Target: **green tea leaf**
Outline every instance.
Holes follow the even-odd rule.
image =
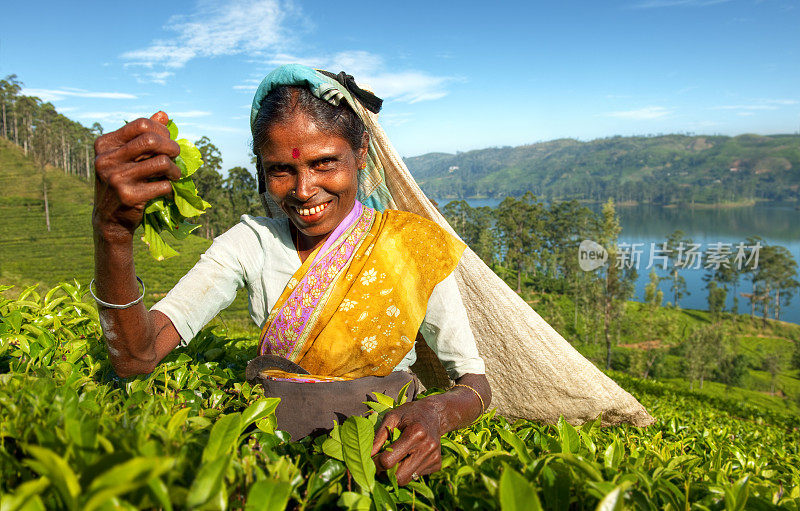
[[[333,459],[327,459],[319,469],[311,475],[308,485],[308,493],[309,497],[312,497],[326,486],[341,477],[345,472],[345,466],[339,460]]]
[[[174,200],[181,214],[187,218],[198,216],[211,206],[199,197],[195,186],[191,178],[187,177],[171,182],[174,193]]]
[[[525,465],[529,464],[532,461],[528,450],[523,441],[512,432],[501,428],[497,430],[498,435],[507,443],[511,446],[521,462]]]
[[[374,438],[373,428],[368,419],[358,416],[351,416],[340,426],[339,431],[341,438],[344,461],[354,480],[365,491],[371,491],[374,483],[376,468],[370,455]]]
[[[216,459],[221,456],[229,453],[234,448],[243,429],[242,422],[242,416],[239,412],[221,416],[214,425],[211,431],[207,444],[203,451],[202,460],[205,463]]]
[[[191,177],[203,163],[200,152],[188,139],[177,139],[180,149],[180,154],[175,159],[175,163],[181,171],[181,179],[172,182],[173,194],[172,198],[161,197],[154,199],[147,204],[143,221],[144,233],[142,240],[148,245],[151,256],[160,261],[178,254],[169,246],[163,238],[163,232],[170,232],[176,239],[182,240],[200,226],[184,220],[198,216],[211,206],[199,196]],[[170,137],[175,140],[178,134],[178,128],[171,119],[167,126],[170,132]]]
[[[257,482],[252,485],[248,493],[245,511],[282,511],[286,508],[291,492],[292,488],[289,483],[267,480],[263,480]]]
[[[170,134],[170,139],[175,140],[176,140],[178,135],[179,131],[177,126],[171,118],[166,126]]]
[[[329,435],[322,444],[322,449],[324,453],[330,457],[340,461],[344,461],[343,448],[340,433],[340,426],[334,423],[334,427]]]
[[[180,148],[180,157],[182,160],[185,167],[185,172],[182,172],[182,177],[185,178],[193,175],[198,168],[203,164],[201,153],[195,146],[195,145],[186,139],[178,139],[177,142]]]
[[[41,500],[38,495],[43,493],[50,484],[50,481],[45,477],[29,481],[19,485],[13,494],[2,495],[0,502],[0,510],[5,511],[36,511],[45,509]]]
[[[172,257],[179,253],[166,244],[151,223],[144,223],[144,234],[141,239],[147,244],[151,255],[155,259],[159,261]]]
[[[375,484],[373,487],[372,497],[375,508],[379,511],[388,511],[386,510],[396,511],[397,507],[394,500],[387,490],[380,484]]]
[[[188,508],[197,507],[204,504],[212,499],[220,490],[230,460],[230,456],[222,456],[214,460],[201,466],[194,479],[187,495],[186,504]]]
[[[337,505],[349,511],[370,511],[372,502],[370,498],[366,495],[353,492],[344,492],[337,501]]]
[[[250,405],[242,414],[242,428],[245,428],[251,424],[274,413],[280,402],[280,398],[263,398]]]
[[[89,499],[83,507],[84,511],[91,511],[101,508],[114,498],[146,485],[149,480],[157,477],[169,470],[173,465],[173,460],[166,458],[157,458],[137,457],[121,464],[116,465],[94,479],[88,489]]]
[[[167,434],[170,439],[174,439],[180,427],[185,425],[190,409],[188,408],[182,408],[175,413],[170,419],[167,425]]]
[[[630,482],[626,482],[619,485],[606,495],[597,506],[597,511],[617,511],[625,508],[624,505],[624,499],[625,491],[633,484]]]
[[[11,327],[11,331],[15,333],[19,333],[22,325],[22,313],[18,310],[12,310],[9,314],[2,318],[3,322]]]
[[[523,476],[508,466],[504,464],[504,468],[499,485],[499,498],[502,511],[536,511],[542,509],[535,487],[528,482]]]
[[[34,459],[28,459],[23,462],[39,474],[48,478],[56,489],[66,507],[74,510],[77,506],[77,498],[81,491],[80,485],[77,477],[65,460],[50,450],[42,447],[31,445],[27,445],[26,449]]]
[[[566,452],[577,453],[580,446],[580,439],[578,433],[575,428],[565,421],[562,415],[559,420],[556,426],[559,434],[562,452]]]

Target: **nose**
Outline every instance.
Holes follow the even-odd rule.
[[[318,190],[313,173],[303,170],[302,170],[297,173],[297,178],[294,196],[299,200],[303,202],[306,202],[316,194]]]

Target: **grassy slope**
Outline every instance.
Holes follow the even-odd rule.
[[[40,284],[47,288],[59,282],[74,278],[87,283],[93,275],[93,248],[91,222],[93,190],[86,182],[54,168],[48,168],[47,175],[51,222],[51,232],[46,231],[43,205],[41,171],[14,145],[0,138],[0,283],[14,285],[17,292],[24,286]],[[146,304],[151,305],[166,293],[194,264],[211,241],[191,235],[184,241],[169,241],[181,254],[167,261],[157,262],[151,258],[144,243],[135,242],[134,249],[137,273],[147,285]],[[241,291],[233,305],[220,316],[219,320],[250,331],[246,297]]]
[[[775,411],[800,414],[800,371],[791,368],[790,361],[796,343],[800,341],[800,324],[769,320],[765,326],[760,318],[751,319],[748,315],[726,315],[724,321],[733,328],[736,336],[737,352],[747,356],[749,368],[742,384],[744,388],[726,386],[715,382],[706,381],[701,390],[695,381],[694,390],[697,394],[715,397],[731,397]],[[567,297],[542,295],[523,291],[530,304],[584,355],[600,367],[604,367],[606,355],[602,335],[598,335],[596,343],[579,319],[577,330],[572,326],[573,304]],[[659,308],[654,315],[639,302],[629,302],[626,307],[630,325],[647,325],[648,316],[654,316],[675,326],[677,332],[690,332],[712,322],[708,311],[687,309]],[[679,388],[689,391],[689,382],[684,379],[683,360],[676,345],[669,349],[654,372],[657,379],[669,382]],[[630,346],[650,339],[644,327],[620,331],[619,346],[613,347],[612,368],[639,348]],[[781,361],[774,394],[770,393],[770,375],[762,369],[765,356],[777,352]]]

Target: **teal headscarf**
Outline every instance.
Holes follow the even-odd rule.
[[[296,64],[289,64],[276,68],[263,79],[256,92],[252,104],[250,117],[251,133],[254,128],[256,118],[262,101],[274,88],[284,85],[306,87],[317,97],[337,106],[344,100],[361,117],[367,127],[369,123],[364,118],[365,113],[346,86],[337,80],[307,66]],[[381,211],[385,210],[394,201],[386,185],[384,170],[378,157],[372,134],[370,134],[366,168],[359,170],[357,199],[365,205]],[[271,199],[263,188],[263,174],[260,168],[258,169],[261,197],[268,215],[272,217],[281,215],[282,211]]]

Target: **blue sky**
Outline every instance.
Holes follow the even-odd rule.
[[[88,126],[97,121],[110,131],[125,121],[164,108],[191,140],[207,134],[222,150],[225,168],[249,164],[248,112],[255,86],[269,70],[284,62],[301,62],[335,71],[346,70],[386,99],[381,117],[384,127],[403,157],[435,151],[451,152],[571,137],[586,140],[605,136],[692,132],[697,134],[794,133],[800,130],[800,3],[796,0],[659,0],[531,2],[340,2],[262,0],[161,2],[142,0],[132,2],[6,2],[0,22],[0,76],[16,73],[29,93],[53,102],[58,110]]]

